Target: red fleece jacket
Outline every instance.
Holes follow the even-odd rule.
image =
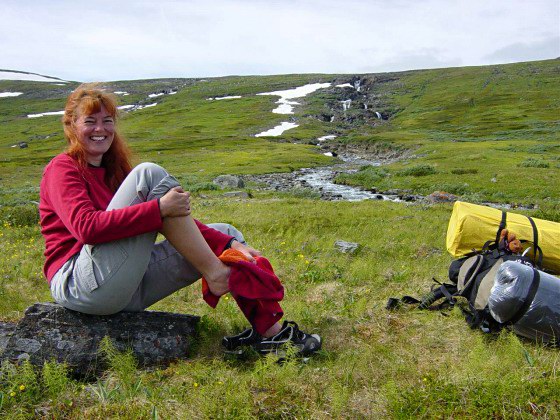
[[[95,245],[158,230],[163,226],[157,199],[128,207],[105,211],[114,194],[104,182],[105,168],[90,166],[84,170],[80,169],[76,161],[66,154],[59,154],[45,168],[40,187],[40,203],[39,207],[41,230],[45,240],[45,258],[44,273],[49,282],[62,265],[72,256],[80,251],[84,244]],[[232,237],[224,234],[197,221],[200,231],[215,254],[220,255]]]
[[[283,314],[282,308],[278,302],[284,298],[284,288],[275,274],[269,261],[263,257],[256,257],[256,264],[249,262],[244,254],[234,249],[229,249],[219,256],[221,261],[231,267],[231,272],[228,282],[230,293],[247,319],[256,331],[262,335],[271,327],[282,318]],[[203,298],[211,307],[215,308],[220,298],[210,292],[207,282],[203,277],[202,282]]]

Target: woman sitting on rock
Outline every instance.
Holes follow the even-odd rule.
[[[269,265],[257,264],[266,260],[254,249],[246,245],[241,233],[231,225],[223,224],[204,225],[191,217],[190,194],[183,190],[176,179],[155,163],[144,163],[131,168],[129,149],[116,127],[117,108],[114,96],[91,85],[82,85],[69,95],[63,118],[64,132],[68,145],[66,151],[52,159],[44,170],[40,191],[40,221],[46,245],[44,271],[55,301],[66,308],[89,314],[106,315],[124,311],[141,311],[179,289],[193,283],[202,276],[206,300],[215,306],[219,297],[232,289],[232,294],[253,326],[237,336],[225,337],[223,343],[229,351],[243,345],[251,345],[262,353],[276,351],[283,343],[291,342],[305,355],[320,349],[320,336],[303,333],[293,322],[278,323],[283,314],[277,302],[282,298],[281,285],[262,282],[267,276],[278,281]],[[242,296],[250,281],[256,281],[257,295]],[[167,240],[154,243],[159,231]],[[230,258],[217,258],[229,249]],[[265,314],[255,311],[256,307],[268,310]]]

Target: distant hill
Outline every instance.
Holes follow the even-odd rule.
[[[317,152],[317,137],[336,136],[322,144],[323,151],[356,153],[374,159],[392,159],[380,170],[368,166],[355,174],[340,174],[339,182],[384,190],[396,189],[428,194],[436,190],[451,192],[472,200],[535,202],[542,199],[558,200],[560,194],[556,185],[560,170],[560,59],[522,63],[371,74],[340,75],[312,74],[265,76],[234,76],[215,78],[178,78],[104,82],[101,86],[118,93],[120,103],[129,111],[123,118],[122,128],[141,158],[159,161],[188,172],[188,163],[200,168],[195,177],[203,182],[220,173],[263,174],[325,164],[332,160]],[[21,140],[29,144],[27,151],[12,150],[2,158],[6,168],[16,164],[36,180],[41,166],[64,145],[59,117],[27,118],[31,115],[62,111],[67,94],[79,84],[32,73],[1,70],[14,76],[44,78],[55,83],[39,83],[33,80],[0,80],[0,117],[0,148],[9,148]],[[293,115],[272,114],[277,97],[257,94],[302,86],[309,83],[331,83],[329,87],[299,99]],[[296,122],[299,126],[276,137],[255,139],[254,135],[285,121]],[[212,164],[223,153],[229,156],[220,167]],[[211,101],[207,99],[226,96],[241,96],[227,101]],[[517,180],[522,180],[525,188],[520,192]],[[32,150],[35,160],[26,159]]]
[[[0,69],[0,80],[10,80],[31,81],[48,82],[52,82],[67,83],[67,81],[61,79],[56,77],[43,75],[36,73],[21,71],[14,70]]]

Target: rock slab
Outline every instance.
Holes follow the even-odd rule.
[[[223,189],[226,188],[245,188],[244,180],[237,176],[231,175],[220,175],[213,180],[213,183]]]
[[[337,240],[334,245],[337,250],[343,253],[351,254],[355,254],[360,248],[360,244],[341,240]]]
[[[104,364],[98,348],[101,341],[105,336],[109,337],[116,349],[123,351],[131,348],[140,366],[164,365],[174,360],[186,358],[192,346],[196,332],[196,326],[200,318],[196,316],[152,311],[136,312],[123,312],[108,316],[100,316],[88,315],[66,309],[57,304],[47,303],[37,303],[26,309],[24,316],[13,329],[3,328],[8,332],[9,338],[0,359],[18,362],[28,359],[34,365],[41,365],[46,361],[55,360],[59,362],[66,362],[76,376],[90,377],[98,374],[103,370]]]

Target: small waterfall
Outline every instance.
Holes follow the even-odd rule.
[[[343,109],[343,111],[350,109],[350,106],[352,101],[351,99],[347,99],[349,100],[341,101]]]
[[[354,83],[354,87],[358,93],[359,91],[360,93],[361,86],[361,82],[360,80],[356,80]]]
[[[378,119],[382,119],[382,115],[378,112],[376,111],[375,113]]]
[[[364,103],[364,109],[367,110],[368,109],[368,105]]]
[[[334,122],[335,116],[333,115],[332,117],[331,115],[330,122]]]

